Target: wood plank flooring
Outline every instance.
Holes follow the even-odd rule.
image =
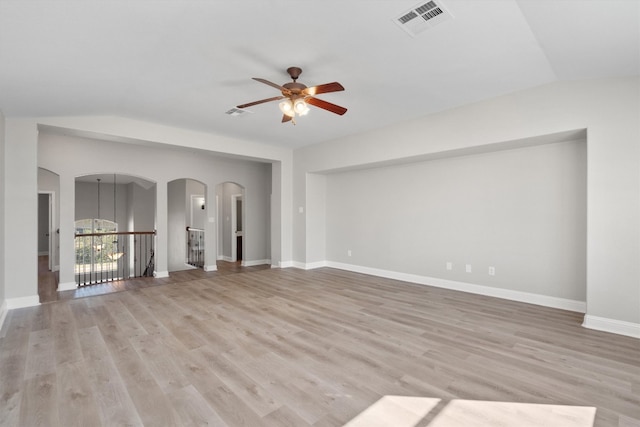
[[[190,269],[173,272],[166,278],[142,277],[107,282],[85,286],[72,290],[57,292],[59,273],[48,270],[48,256],[38,256],[38,294],[40,303],[46,303],[68,299],[80,298],[138,289],[146,287],[156,286],[182,282],[192,280],[215,277],[223,275],[255,271],[271,268],[271,265],[242,266],[240,262],[217,261],[217,271],[206,272],[202,269]]]
[[[119,425],[176,426],[392,426],[396,427],[495,426],[625,427],[640,426],[640,340],[581,328],[580,314],[324,268],[311,271],[274,269],[188,278],[159,286],[149,286],[95,297],[62,299],[42,306],[10,311],[0,334],[0,426],[102,426]]]

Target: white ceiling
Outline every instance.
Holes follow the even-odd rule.
[[[640,0],[440,0],[454,17],[412,38],[392,20],[410,8],[428,1],[380,0],[242,0],[74,0],[0,0],[0,108],[7,117],[36,116],[115,115],[227,135],[238,138],[295,148],[370,130],[411,118],[555,81],[635,75],[640,75]],[[299,81],[310,86],[339,80],[347,90],[317,97],[349,108],[343,117],[315,108],[295,125],[279,123],[282,116],[275,101],[249,108],[253,113],[235,117],[224,114],[238,104],[279,95],[278,90],[250,79],[257,76],[282,85],[290,80],[285,71],[291,65],[304,69]]]

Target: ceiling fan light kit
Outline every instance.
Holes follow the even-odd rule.
[[[305,116],[310,110],[308,105],[312,105],[339,115],[345,114],[347,110],[346,108],[333,104],[315,97],[318,94],[343,91],[344,87],[339,83],[335,82],[309,87],[296,81],[302,72],[300,67],[288,67],[287,72],[294,81],[280,85],[276,84],[261,78],[252,78],[255,80],[280,90],[282,95],[236,106],[241,109],[268,102],[279,100],[284,100],[279,103],[279,109],[283,114],[282,123],[290,121],[295,125],[295,116]]]

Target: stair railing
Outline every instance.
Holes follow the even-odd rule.
[[[200,268],[204,268],[204,231],[205,230],[191,227],[186,227],[187,239],[187,264]]]
[[[137,277],[152,276],[154,268],[154,251],[155,231],[148,231],[144,232],[116,232],[75,234],[75,248],[76,260],[75,269],[76,283],[81,286],[127,279]]]

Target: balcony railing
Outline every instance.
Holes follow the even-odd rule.
[[[204,267],[204,230],[190,227],[186,227],[187,237],[187,264],[200,268]]]
[[[152,276],[154,269],[154,244],[155,231],[146,232],[120,232],[75,234],[75,252],[76,256],[75,273],[77,286],[83,286],[137,277]]]

